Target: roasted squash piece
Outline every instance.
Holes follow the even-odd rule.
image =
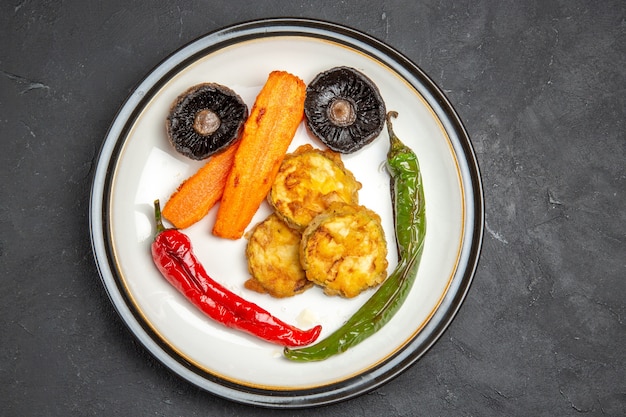
[[[271,214],[267,219],[256,225],[250,235],[246,249],[246,254],[248,261],[248,268],[252,277],[245,283],[246,288],[280,298],[293,296],[304,291],[313,285],[306,277],[299,260],[299,249],[301,238],[301,233],[287,226],[276,214]]]
[[[363,291],[379,284],[385,279],[388,263],[387,258],[387,245],[380,218],[376,213],[366,207],[334,202],[328,210],[315,217],[303,232],[300,248],[300,260],[308,279],[322,287],[327,295],[340,295],[348,298],[355,297]]]
[[[282,163],[268,196],[268,201],[278,215],[291,226],[299,230],[303,230],[313,218],[327,209],[333,202],[342,202],[354,204],[358,204],[358,191],[362,186],[344,165],[339,154],[333,151],[316,149],[307,144],[301,146],[294,152],[286,156]]]

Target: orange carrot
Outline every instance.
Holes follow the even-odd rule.
[[[209,211],[220,199],[238,147],[239,142],[237,141],[223,151],[215,155],[193,175],[182,183],[167,202],[162,211],[162,215],[177,228],[182,229],[190,226],[204,217]]]
[[[249,116],[245,123],[239,147],[237,151],[231,171],[228,177],[213,230],[215,236],[232,239],[240,238],[269,191],[288,148],[303,117],[306,86],[302,80],[292,74],[282,71],[275,71],[270,73],[266,83],[257,97]]]

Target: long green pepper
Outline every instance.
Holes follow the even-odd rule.
[[[399,260],[395,269],[368,301],[343,325],[325,339],[311,346],[300,348],[284,348],[284,356],[295,361],[320,361],[342,352],[356,345],[373,334],[385,325],[395,314],[406,299],[416,277],[424,246],[424,239],[426,228],[425,205],[422,180],[417,157],[411,149],[402,143],[393,131],[391,119],[397,117],[397,112],[392,111],[387,114],[387,128],[390,140],[390,148],[387,155],[387,167],[391,177],[391,190],[394,215],[395,229]]]

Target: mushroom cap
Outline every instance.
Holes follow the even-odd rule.
[[[351,153],[355,152],[371,142],[378,136],[384,127],[386,111],[385,104],[377,87],[372,80],[354,68],[346,67],[336,67],[320,73],[308,84],[305,104],[305,116],[307,126],[310,132],[332,150],[342,153]]]
[[[215,83],[204,83],[193,86],[180,95],[179,95],[172,105],[166,123],[166,127],[168,138],[176,151],[194,160],[202,160],[222,150],[236,140],[248,115],[248,108],[240,96],[228,87]]]

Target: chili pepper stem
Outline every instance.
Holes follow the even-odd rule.
[[[392,158],[405,147],[404,145],[396,135],[393,129],[392,118],[398,118],[398,112],[394,111],[388,111],[386,118],[387,128],[390,144],[390,148],[388,152],[388,159]]]
[[[166,230],[162,220],[162,216],[161,211],[159,198],[154,201],[154,210],[156,225],[156,229],[157,235]]]

